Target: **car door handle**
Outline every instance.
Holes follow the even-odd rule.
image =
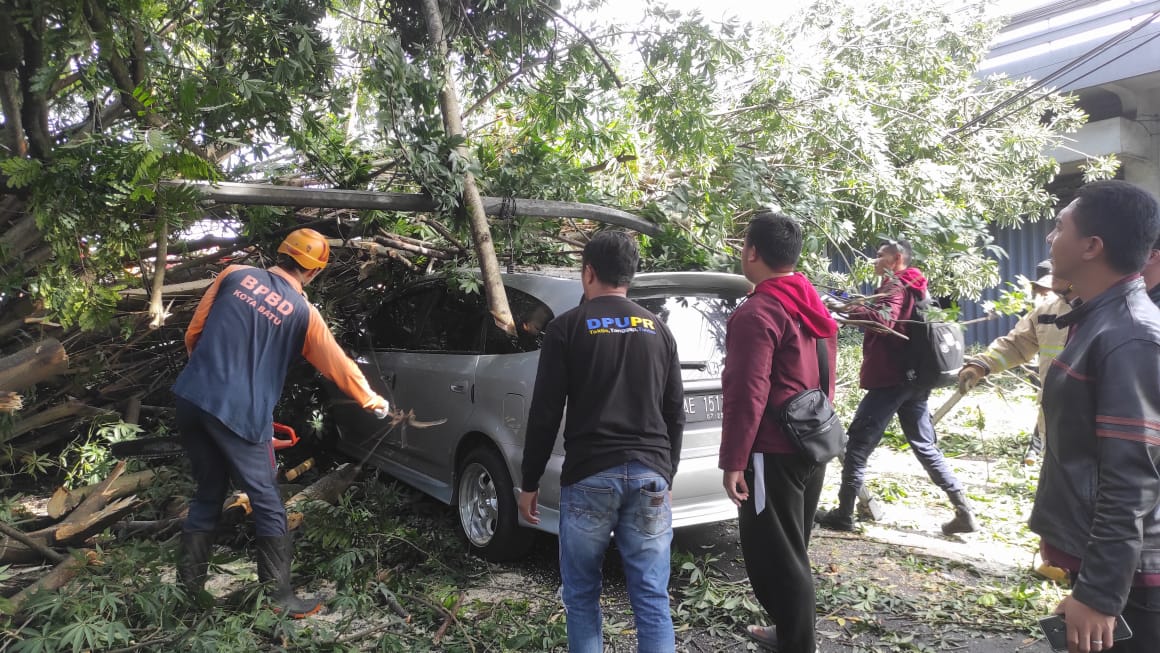
[[[467,381],[459,381],[457,382],[453,382],[450,386],[450,391],[457,393],[465,393],[467,388]]]

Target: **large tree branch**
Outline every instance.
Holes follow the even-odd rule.
[[[463,173],[463,204],[467,214],[477,255],[490,312],[497,326],[509,334],[515,334],[515,326],[504,286],[501,279],[498,261],[485,210],[473,173],[469,169]],[[462,112],[454,85],[450,55],[445,33],[441,10],[437,0],[422,0],[421,7],[429,38],[436,55],[432,63],[440,79],[439,104],[443,116],[444,128],[448,135],[453,137],[465,135],[461,119]],[[470,160],[470,154],[465,144],[461,143],[456,149],[457,156],[464,160]]]
[[[462,112],[462,117],[464,119],[477,110],[493,97],[504,90],[526,72],[534,65],[539,65],[547,62],[548,58],[530,58],[524,60],[516,71],[515,71],[486,93],[472,105]]]
[[[161,328],[164,324],[167,313],[163,304],[163,291],[168,253],[168,223],[164,216],[159,216],[157,228],[157,254],[155,260],[149,311],[150,317],[149,328],[154,330]]]
[[[83,71],[77,70],[56,80],[49,89],[49,97],[54,97],[74,84],[82,79],[83,75]]]
[[[57,138],[62,141],[67,141],[79,134],[84,132],[93,133],[113,122],[127,111],[122,100],[118,94],[117,99],[101,110],[99,114],[91,115],[82,121],[61,129]]]
[[[616,84],[618,88],[623,88],[623,84],[619,77],[607,59],[601,51],[595,41],[576,25],[549,5],[541,0],[537,0],[537,4],[547,13],[565,24],[575,31],[589,46],[595,55],[601,62]]]
[[[21,111],[21,103],[19,93],[19,80],[17,74],[13,71],[0,71],[0,111],[4,116],[4,126],[7,133],[7,144],[11,150],[10,154],[15,157],[21,158],[27,155],[28,145],[24,132]]]
[[[455,247],[459,253],[465,255],[467,251],[466,247],[452,234],[450,230],[433,218],[422,218],[421,221],[429,226]]]
[[[112,38],[112,33],[107,14],[100,0],[87,0],[85,4],[86,10],[86,17],[97,38],[101,58],[105,61],[120,93],[122,103],[145,121],[147,125],[156,128],[164,128],[166,124],[162,118],[139,101],[134,94],[139,84],[134,81],[134,75],[128,64],[120,54]],[[204,160],[211,160],[204,148],[186,136],[179,139],[182,146]]]
[[[43,94],[35,92],[35,78],[43,65],[43,47],[44,19],[39,11],[35,11],[32,19],[26,24],[17,24],[24,52],[24,58],[19,69],[19,80],[22,93],[21,118],[28,142],[30,155],[41,160],[48,160],[52,152],[52,144],[48,124],[48,109],[46,100]]]

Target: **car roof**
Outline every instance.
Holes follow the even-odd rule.
[[[733,273],[699,272],[660,272],[642,273],[635,276],[629,290],[629,297],[655,297],[659,295],[708,293],[739,297],[748,293],[753,287],[743,276]],[[578,305],[582,294],[579,268],[553,268],[534,272],[505,273],[501,275],[505,285],[530,294],[544,302],[557,315]]]

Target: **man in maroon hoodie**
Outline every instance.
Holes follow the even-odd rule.
[[[930,389],[911,383],[909,377],[911,363],[908,358],[907,341],[886,331],[867,329],[864,338],[860,385],[867,390],[847,431],[848,437],[837,509],[818,513],[817,522],[828,529],[854,531],[854,513],[856,498],[862,487],[868,458],[879,443],[890,420],[896,414],[912,450],[934,483],[946,492],[955,510],[955,518],[941,527],[945,534],[974,532],[977,528],[960,481],[955,477],[938,446],[928,406]],[[879,247],[875,270],[881,277],[881,284],[875,293],[883,297],[874,306],[855,306],[847,312],[852,319],[870,321],[889,329],[905,334],[917,302],[927,297],[927,280],[918,269],[909,267],[912,252],[906,241],[890,241]]]
[[[830,370],[835,369],[837,326],[806,277],[793,271],[802,249],[802,234],[797,222],[783,215],[767,212],[751,219],[741,259],[744,275],[757,286],[746,301],[729,318],[726,334],[726,361],[722,378],[724,414],[719,462],[728,496],[738,505],[740,538],[747,571],[757,598],[777,628],[749,625],[749,636],[781,653],[813,653],[815,649],[815,589],[807,547],[824,476],[824,467],[808,461],[782,431],[777,418],[780,407],[799,392],[821,387],[816,339],[826,339]],[[835,389],[832,371],[824,382],[831,400]]]

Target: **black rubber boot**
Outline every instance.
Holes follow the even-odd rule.
[[[183,532],[181,536],[177,572],[179,583],[186,592],[192,596],[196,595],[203,591],[207,578],[209,561],[215,536],[214,532]]]
[[[955,510],[955,517],[949,522],[942,525],[942,530],[945,535],[950,535],[960,533],[969,533],[979,530],[964,492],[960,491],[956,492],[948,492],[948,496]]]
[[[312,599],[301,599],[296,596],[291,585],[291,564],[293,553],[292,533],[281,536],[257,536],[257,568],[260,581],[271,588],[270,601],[275,612],[284,612],[292,618],[301,619],[319,612],[322,607],[322,602]]]
[[[856,502],[857,490],[843,484],[839,489],[839,507],[828,511],[817,511],[815,518],[816,523],[826,529],[838,531],[851,532],[856,530],[854,518],[854,513]]]

